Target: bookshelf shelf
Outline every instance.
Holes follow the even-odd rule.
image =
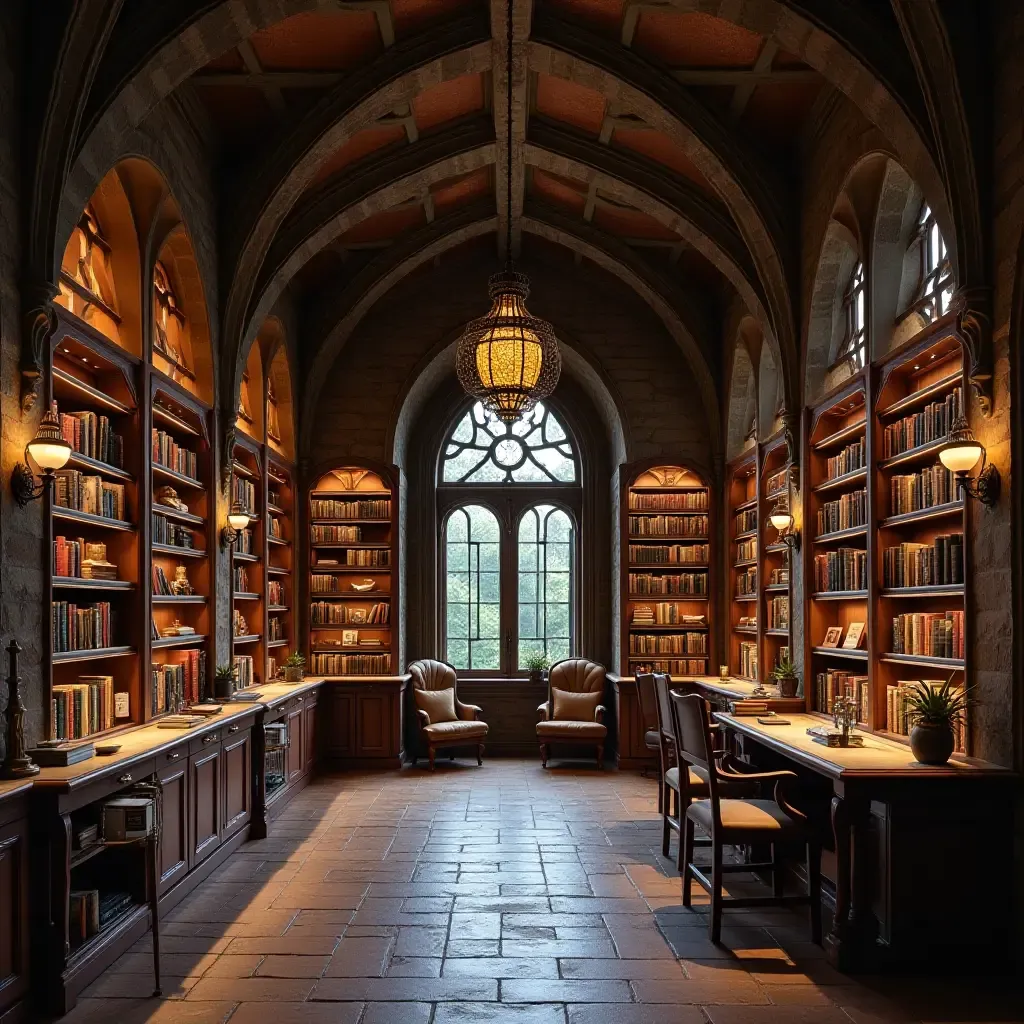
[[[746,568],[757,565],[757,558],[747,559],[739,561],[733,563],[733,568]]]
[[[257,643],[261,640],[261,634],[247,634],[233,637],[233,643],[236,645],[241,645]]]
[[[185,475],[158,463],[153,463],[152,470],[155,477],[160,477],[166,479],[191,490],[204,491],[205,487],[201,481]]]
[[[194,605],[206,604],[207,598],[202,595],[152,595],[152,603],[155,605],[189,604]]]
[[[868,530],[866,526],[861,526],[819,535],[813,539],[813,543],[817,545],[827,545],[857,538],[866,538]]]
[[[964,511],[964,504],[962,500],[955,502],[947,503],[911,512],[884,518],[879,524],[879,529],[888,529],[914,525],[936,519],[955,516],[962,518]]]
[[[833,658],[863,662],[867,663],[868,657],[868,651],[864,649],[850,649],[823,647],[812,647],[812,652],[816,655],[829,658]]]
[[[268,640],[266,646],[271,649],[288,646],[289,642],[286,638],[284,639],[272,640]]]
[[[155,650],[160,649],[170,649],[196,646],[205,644],[207,637],[201,634],[193,634],[174,637],[167,637],[153,638],[151,641],[151,648]]]
[[[201,431],[159,404],[154,403],[152,413],[154,421],[175,431],[188,436],[197,438],[201,436]]]
[[[878,410],[877,415],[881,420],[889,419],[903,414],[928,403],[935,398],[952,390],[962,384],[963,376],[962,368],[958,369],[915,391],[906,397]]]
[[[784,584],[766,584],[762,590],[766,593],[788,593],[789,587],[788,583]]]
[[[965,666],[965,661],[961,659],[950,659],[927,656],[884,653],[879,655],[879,661],[893,664],[910,665],[925,668],[956,670],[963,670]]]
[[[883,471],[897,467],[931,459],[933,456],[937,457],[938,450],[946,442],[944,437],[915,447],[878,463],[878,469]]]
[[[114,646],[104,648],[85,650],[78,650],[62,652],[55,652],[50,656],[55,664],[79,662],[113,658],[118,658],[137,655],[136,648],[129,646]]]
[[[198,515],[185,511],[173,508],[169,506],[154,503],[151,507],[152,513],[158,515],[181,522],[198,526],[205,526],[205,519]]]
[[[164,555],[176,558],[205,559],[207,556],[207,551],[202,549],[180,547],[172,545],[153,543],[151,546],[153,552],[158,555]]]
[[[261,599],[261,595],[259,593],[251,592],[240,592],[236,591],[233,598],[237,601],[257,601]]]
[[[236,561],[248,563],[255,563],[259,562],[258,556],[251,554],[237,551],[233,553],[233,559]]]
[[[93,527],[126,532],[136,532],[136,527],[134,523],[110,518],[59,506],[53,506],[52,512],[53,518],[74,522],[84,525]]]
[[[814,443],[813,448],[817,451],[823,451],[846,444],[865,433],[866,427],[866,420],[862,417],[860,420],[829,435]]]
[[[765,636],[774,637],[782,637],[789,638],[789,630],[780,628],[766,628],[765,632]]]
[[[132,481],[134,478],[132,474],[122,469],[97,459],[92,458],[77,452],[73,452],[68,461],[67,465],[72,468],[78,469],[84,472],[103,476],[112,480],[127,481]]]
[[[868,594],[868,590],[852,590],[848,591],[826,591],[816,592],[812,595],[812,599],[816,601],[851,601],[866,600]]]
[[[756,627],[742,626],[733,626],[733,632],[739,633],[747,635],[757,636],[757,631]]]
[[[738,504],[734,507],[734,512],[747,511],[745,510],[756,509],[757,505],[757,497],[755,496]]]
[[[743,532],[734,534],[732,538],[733,541],[738,541],[746,539],[755,539],[758,535],[758,529],[751,529]]]
[[[962,599],[965,594],[965,586],[961,584],[924,586],[882,589],[879,596],[888,599],[905,599],[929,597],[958,597]]]
[[[291,570],[280,566],[274,566],[272,565],[267,567],[267,571],[268,575],[286,577],[291,575]]]
[[[54,576],[51,581],[52,588],[121,592],[134,590],[136,586],[135,582],[122,580],[101,580],[79,577],[68,577]]]
[[[128,415],[132,412],[132,408],[100,390],[91,386],[72,374],[55,365],[53,372],[54,391],[59,397],[70,392],[68,398],[73,402],[77,400],[98,405],[102,408],[116,414],[123,415]]]
[[[867,468],[861,468],[834,478],[825,480],[812,488],[815,493],[825,493],[843,489],[852,485],[866,481],[867,477]]]

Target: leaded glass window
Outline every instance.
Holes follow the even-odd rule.
[[[533,483],[570,484],[578,480],[576,457],[567,433],[550,409],[542,403],[512,424],[504,424],[477,401],[459,421],[446,446],[442,474],[443,483],[488,484]]]
[[[864,368],[867,360],[866,307],[866,292],[863,262],[858,262],[852,274],[843,299],[843,306],[845,321],[845,336],[833,365],[837,365],[844,361],[849,361],[853,370],[858,371]]]
[[[574,526],[571,517],[563,510],[547,503],[529,508],[520,519],[518,533],[518,665],[521,669],[526,657],[533,653],[545,654],[552,663],[569,656],[573,648],[572,612],[573,572],[575,556]]]
[[[934,320],[948,312],[952,301],[954,285],[950,256],[934,214],[926,202],[919,215],[918,227],[913,244],[919,246],[920,274],[917,292],[912,308],[928,321]]]
[[[484,506],[471,504],[456,508],[447,519],[445,541],[445,612],[446,659],[457,669],[497,670],[500,666],[501,625],[500,620],[501,588],[501,530],[495,514]]]

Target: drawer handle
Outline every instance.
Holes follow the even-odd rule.
[[[228,727],[228,732],[233,734],[238,732],[240,727],[237,725],[233,725]]]
[[[177,760],[181,756],[179,752],[171,752],[167,754],[167,759],[171,761]]]
[[[208,744],[212,742],[218,738],[215,734],[211,734],[203,737],[203,743]]]
[[[132,782],[134,777],[129,773],[123,773],[118,779],[119,784],[128,784]]]

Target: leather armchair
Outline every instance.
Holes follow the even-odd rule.
[[[488,725],[480,719],[483,710],[476,705],[464,704],[457,697],[457,671],[449,664],[430,659],[421,659],[410,664],[408,670],[411,675],[415,700],[415,691],[435,692],[450,689],[454,690],[454,704],[457,720],[432,722],[429,712],[417,706],[416,711],[419,739],[419,749],[413,753],[413,765],[417,762],[420,751],[426,748],[430,769],[434,770],[435,754],[438,749],[476,745],[478,765],[482,765],[485,739],[488,733]]]
[[[547,700],[538,707],[540,718],[536,727],[543,767],[547,766],[549,747],[552,742],[572,746],[596,746],[598,767],[603,769],[604,747],[608,729],[603,723],[604,707],[599,703],[604,692],[606,671],[604,667],[586,659],[565,659],[555,664],[549,671]],[[568,697],[560,697],[553,692],[557,690]],[[575,715],[570,705],[577,705]],[[588,695],[595,695],[591,701],[586,699]]]

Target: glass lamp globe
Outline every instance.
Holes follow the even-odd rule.
[[[793,517],[789,509],[780,504],[774,507],[769,515],[769,521],[774,528],[781,534],[788,532],[792,527],[794,522]]]
[[[43,416],[36,434],[26,447],[27,454],[37,466],[45,472],[51,472],[64,468],[71,455],[71,447],[62,435],[59,423],[52,410]]]
[[[228,515],[228,523],[232,530],[239,532],[248,527],[250,520],[249,514],[245,510],[240,503],[234,502]]]

